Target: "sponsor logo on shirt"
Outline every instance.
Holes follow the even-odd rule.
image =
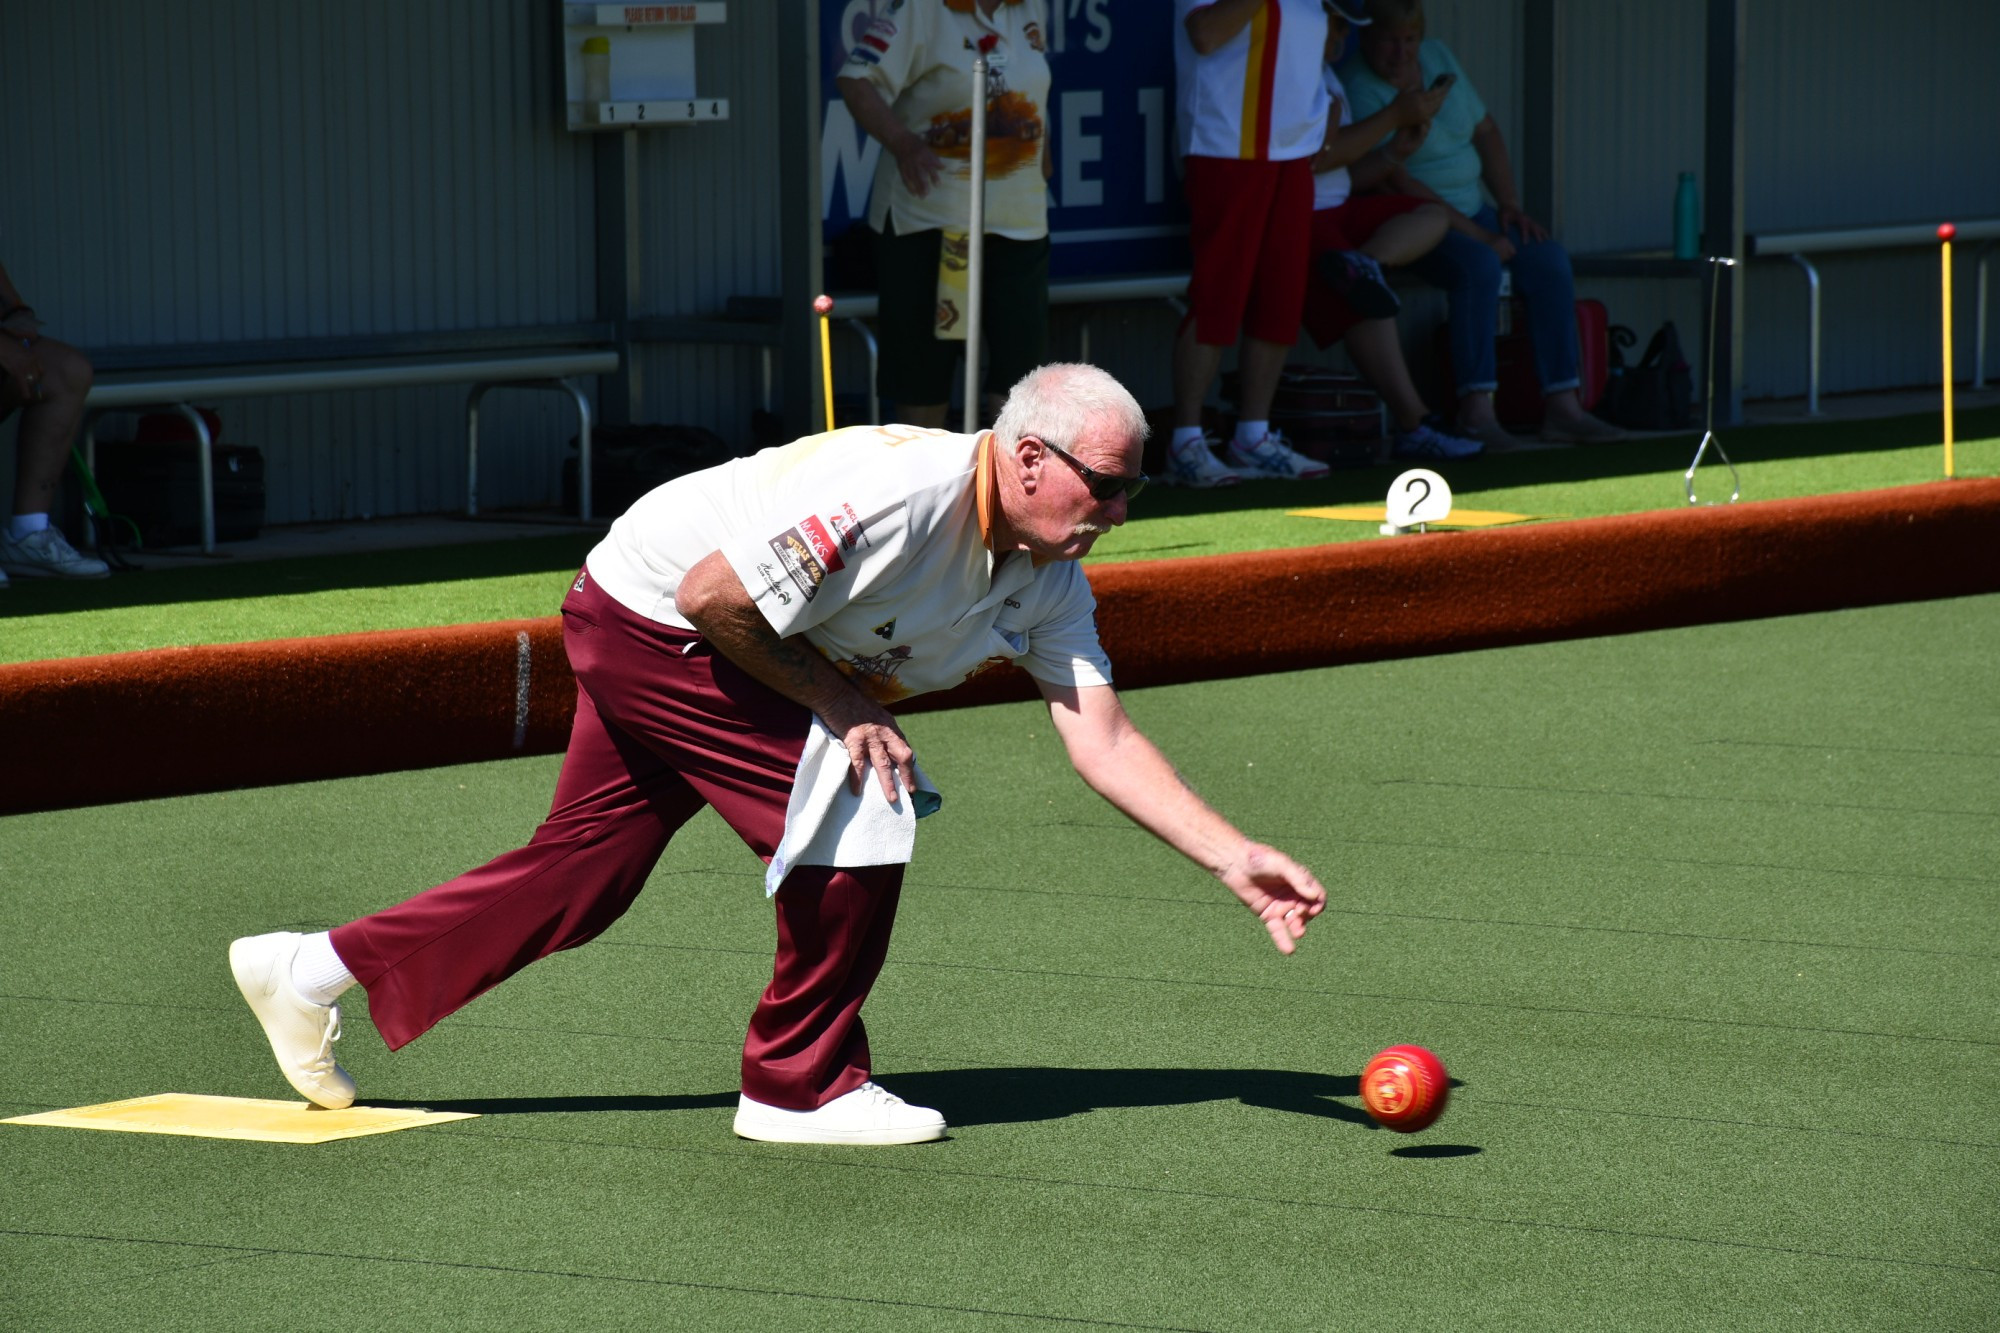
[[[871,632],[885,640],[889,640],[893,637],[896,624],[896,620],[893,618],[873,628]]]
[[[888,52],[889,44],[885,37],[879,36],[872,30],[861,37],[861,45],[883,53]]]
[[[906,694],[896,679],[901,667],[912,659],[912,649],[906,645],[899,645],[872,656],[855,655],[838,664],[860,689],[879,701],[892,701]]]
[[[854,551],[858,545],[866,542],[865,530],[851,504],[843,503],[840,512],[829,514],[828,519],[833,530],[839,538],[841,547],[848,551]]]
[[[885,16],[876,18],[869,26],[868,33],[887,39],[894,37],[898,30],[896,24]]]
[[[776,577],[777,569],[772,564],[760,562],[757,567],[759,575],[766,582],[767,588],[784,605],[789,605],[791,597],[778,582]],[[774,548],[778,543],[774,540],[772,544]]]
[[[795,526],[770,539],[769,544],[787,574],[808,601],[812,600],[827,577],[845,567],[837,545],[818,516],[808,515]]]
[[[583,590],[586,584],[587,578],[587,568],[579,572],[572,586],[572,592],[579,592]]]
[[[1010,597],[1003,599],[1003,604],[1008,607],[1016,610],[1021,609],[1022,603],[1018,600]]]
[[[850,52],[850,59],[869,64],[879,64],[880,56],[877,52],[865,46],[857,45]]]
[[[1031,20],[1024,25],[1024,37],[1031,48],[1035,51],[1040,52],[1044,51],[1044,41],[1038,24]]]
[[[798,530],[811,545],[813,553],[826,568],[829,573],[839,571],[845,567],[838,546],[825,525],[817,515],[809,515],[799,523]]]

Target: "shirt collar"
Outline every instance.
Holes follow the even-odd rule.
[[[994,433],[989,430],[981,433],[977,446],[974,486],[977,504],[977,515],[980,532],[984,544],[991,550],[994,536],[993,526],[994,514],[997,507],[997,475],[994,463]]]

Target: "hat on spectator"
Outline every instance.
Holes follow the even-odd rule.
[[[1325,7],[1337,14],[1353,26],[1365,26],[1373,22],[1368,14],[1365,0],[1322,0]]]

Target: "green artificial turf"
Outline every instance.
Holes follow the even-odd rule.
[[[595,540],[574,534],[492,544],[231,565],[224,561],[81,584],[20,580],[0,595],[0,663],[162,647],[491,621],[553,614],[569,579]],[[1380,502],[1401,465],[1337,472],[1323,484],[1253,483],[1227,491],[1178,491],[1156,486],[1141,496],[1128,525],[1101,540],[1091,562],[1192,556],[1380,538],[1376,524],[1293,517],[1288,509]],[[1596,448],[1532,452],[1435,465],[1456,490],[1456,506],[1555,517],[1580,517],[1684,507],[1683,477],[1697,440],[1675,437]],[[1728,431],[1723,444],[1742,474],[1743,496],[1754,501],[1931,482],[1942,476],[1937,417],[1928,414],[1887,420],[1756,427]],[[1964,477],[2000,475],[2000,408],[1962,414],[1957,472]],[[1727,497],[1726,473],[1704,471],[1697,494],[1703,499]]]
[[[38,1329],[687,1327],[732,1328],[1978,1328],[2000,1307],[2000,915],[1999,598],[1992,595],[1132,692],[1131,712],[1218,807],[1319,870],[1333,904],[1290,960],[1211,882],[1093,798],[1065,768],[1042,709],[1024,704],[911,717],[910,736],[947,802],[924,829],[889,963],[868,1010],[877,1072],[890,1087],[948,1112],[951,1140],[910,1149],[781,1148],[729,1135],[742,1026],[768,973],[770,926],[756,862],[708,815],[686,829],[633,909],[594,944],[538,964],[391,1056],[354,996],[341,1053],[369,1099],[479,1111],[479,1120],[307,1148],[0,1125],[0,1323]],[[285,1095],[222,960],[234,934],[325,926],[388,903],[520,842],[546,807],[557,760],[534,759],[0,819],[0,1116],[165,1091]],[[1400,1040],[1433,1046],[1461,1082],[1440,1125],[1408,1139],[1369,1128],[1354,1091],[1366,1055]]]

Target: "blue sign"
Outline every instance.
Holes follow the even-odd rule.
[[[1048,189],[1052,276],[1110,276],[1187,269],[1187,218],[1174,139],[1173,7],[1162,0],[1047,0],[1052,87],[1047,108],[1053,175]],[[822,218],[829,245],[857,221],[864,222],[881,145],[858,129],[832,81],[875,18],[905,3],[936,3],[940,0],[821,0],[820,17],[825,104],[821,130]]]

